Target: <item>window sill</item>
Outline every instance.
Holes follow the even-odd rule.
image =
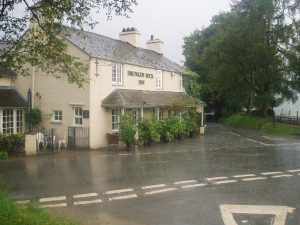
[[[50,123],[55,124],[62,124],[64,122],[62,121],[50,121]]]
[[[124,86],[124,84],[112,84],[112,86]]]

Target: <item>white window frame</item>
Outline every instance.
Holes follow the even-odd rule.
[[[15,132],[15,116],[14,109],[8,108],[2,110],[2,132],[5,134],[14,134]],[[7,110],[10,112],[11,112],[13,113],[5,117],[8,119],[11,119],[12,117],[12,120],[7,120],[4,122],[3,118],[4,116],[4,111]],[[5,127],[7,128],[4,128],[4,124],[5,122],[7,126]],[[11,123],[12,121],[12,125],[11,127]]]
[[[156,73],[155,79],[156,85],[156,89],[159,90],[163,89],[163,74],[162,70],[157,70]]]
[[[15,112],[15,133],[23,133],[25,128],[25,119],[24,110],[20,109],[16,109]]]
[[[112,109],[111,113],[112,117],[112,131],[119,131],[120,114],[120,110],[118,109]]]
[[[115,85],[123,85],[123,66],[124,65],[115,63],[113,64],[112,65],[112,84]]]
[[[0,110],[0,133],[4,133],[3,124],[3,115],[4,110],[12,110],[12,114],[11,116],[13,120],[12,121],[12,126],[10,126],[10,132],[6,132],[5,134],[14,134],[23,133],[25,128],[25,120],[24,109],[21,109],[3,108],[1,109]],[[7,129],[6,127],[5,130]],[[21,114],[18,114],[19,113]]]
[[[74,107],[73,110],[73,117],[74,117],[73,121],[73,125],[76,126],[83,126],[83,111],[82,107]],[[79,123],[77,122],[78,120],[82,122]],[[80,113],[81,110],[81,115]],[[80,111],[77,111],[78,110]]]
[[[63,117],[63,112],[60,110],[53,110],[52,118],[52,122],[57,123],[62,123]],[[75,111],[74,114],[75,116]]]

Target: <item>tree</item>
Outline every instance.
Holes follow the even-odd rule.
[[[296,15],[299,10],[300,1],[296,0],[234,0],[232,4],[231,12],[227,13],[223,13],[213,18],[210,26],[201,30],[197,39],[198,43],[205,43],[204,48],[200,48],[200,51],[190,50],[190,44],[185,46],[186,64],[189,69],[201,68],[202,76],[207,78],[203,80],[205,86],[213,93],[212,104],[215,111],[219,112],[220,116],[233,113],[239,111],[243,108],[247,108],[248,112],[255,106],[261,109],[263,117],[267,114],[269,102],[275,98],[295,99],[300,83],[300,73],[299,68],[300,56],[299,19]],[[196,67],[190,57],[190,51],[197,55]],[[215,30],[207,36],[208,30]],[[207,96],[203,95],[204,102]]]
[[[65,75],[70,83],[74,83],[81,87],[86,82],[85,73],[87,70],[87,66],[79,62],[76,57],[69,55],[67,45],[62,36],[58,35],[64,28],[63,24],[67,24],[74,28],[81,29],[85,27],[93,28],[98,23],[91,18],[92,10],[96,13],[102,13],[106,12],[107,18],[110,19],[113,15],[124,16],[128,16],[132,11],[131,6],[137,4],[136,0],[63,0],[57,1],[39,0],[38,2],[25,0],[13,0],[9,1],[2,1],[0,4],[0,35],[2,40],[1,44],[7,46],[5,51],[1,52],[1,63],[14,70],[21,75],[29,75],[31,70],[30,65],[34,66],[58,77]],[[23,8],[25,12],[20,16],[19,10]],[[30,67],[24,67],[25,64]],[[31,25],[28,29],[29,22]]]

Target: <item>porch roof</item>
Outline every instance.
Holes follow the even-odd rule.
[[[182,92],[177,92],[155,91],[132,90],[124,89],[116,89],[107,96],[102,102],[102,106],[109,108],[142,108],[165,107],[196,107],[200,105],[205,105],[205,103]]]
[[[0,108],[23,108],[27,107],[27,102],[22,97],[15,89],[1,88],[0,89]]]
[[[0,77],[3,76],[12,77],[16,77],[17,75],[14,71],[8,68],[7,68],[0,64]]]

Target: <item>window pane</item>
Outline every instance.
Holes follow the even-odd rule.
[[[8,134],[13,134],[14,125],[14,121],[12,120],[14,120],[13,111],[12,109],[4,109],[3,112],[2,120],[3,122],[2,127],[3,125],[3,133]]]

